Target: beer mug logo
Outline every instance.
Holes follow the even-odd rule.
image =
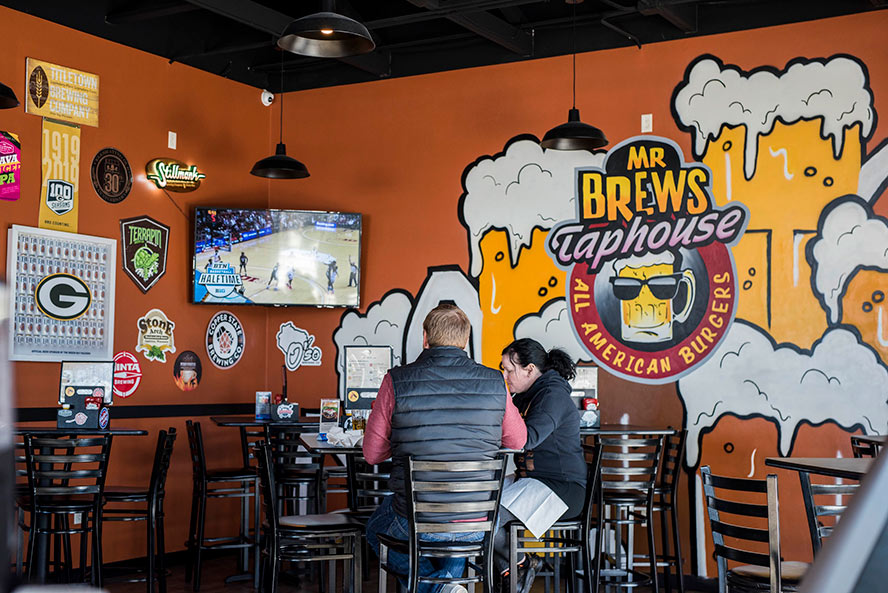
[[[675,257],[670,251],[619,260],[614,263],[615,276],[610,278],[614,297],[621,301],[621,337],[624,342],[655,343],[673,340],[673,324],[686,322],[692,309],[696,292],[696,283],[693,271],[689,269],[676,273],[674,265]],[[675,302],[682,284],[687,286],[684,303],[679,310]]]

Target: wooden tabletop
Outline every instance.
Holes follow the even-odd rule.
[[[219,426],[228,427],[248,427],[277,426],[306,428],[317,430],[318,422],[284,422],[268,420],[257,420],[254,416],[242,415],[211,416],[210,420]]]
[[[46,435],[59,436],[63,435],[82,436],[96,436],[109,434],[116,436],[144,436],[148,435],[148,431],[143,429],[119,428],[112,425],[108,428],[103,430],[99,429],[87,429],[59,428],[54,425],[44,425],[42,426],[17,426],[14,432],[18,435],[30,434],[31,435]]]
[[[860,480],[869,470],[874,459],[867,458],[804,458],[791,457],[787,458],[766,458],[765,465],[773,467],[833,477]]]
[[[602,424],[598,427],[589,427],[580,429],[581,436],[594,435],[629,435],[633,436],[644,435],[671,435],[676,433],[677,429],[670,427],[656,427],[639,425],[621,424]]]

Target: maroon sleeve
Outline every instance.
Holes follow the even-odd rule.
[[[368,463],[376,464],[391,458],[391,420],[394,404],[393,382],[390,375],[386,374],[378,392],[366,425],[362,447],[364,456]]]

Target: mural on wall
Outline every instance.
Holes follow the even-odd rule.
[[[606,153],[545,151],[533,136],[517,136],[498,154],[477,158],[463,173],[457,218],[467,231],[469,268],[432,268],[416,297],[401,289],[389,292],[364,313],[346,311],[334,336],[341,383],[343,346],[350,344],[391,345],[396,365],[413,360],[421,348],[421,319],[439,301],[453,301],[465,309],[474,323],[469,355],[496,368],[502,348],[515,338],[534,337],[546,347],[564,347],[577,361],[593,361],[632,381],[676,382],[688,429],[687,464],[699,465],[702,439],[726,416],[764,419],[777,427],[777,450],[789,455],[800,425],[830,422],[848,431],[888,432],[888,330],[883,312],[888,286],[888,222],[872,209],[888,185],[888,142],[867,151],[877,121],[865,66],[853,56],[794,60],[781,70],[768,66],[747,72],[706,55],[690,63],[673,92],[671,105],[677,126],[691,135],[693,155],[684,157],[674,139],[645,136],[624,140]],[[716,241],[685,248],[665,242],[641,252],[617,254],[622,243],[607,229],[629,232],[636,212],[657,220],[657,193],[690,200],[673,208],[661,222],[710,215],[716,224],[734,211],[731,229]],[[570,314],[595,312],[615,342],[648,352],[677,344],[703,325],[703,314],[722,307],[719,331],[702,340],[685,367],[645,379],[645,369],[629,369],[594,346],[582,330],[584,320]],[[701,201],[693,204],[694,191],[656,187],[653,179],[612,181],[615,200],[596,202],[594,185],[626,173],[633,145],[639,160],[641,146],[663,150],[664,170],[673,170],[673,180],[698,170]],[[714,297],[721,278],[732,295],[721,306]],[[583,287],[592,306],[576,308]],[[750,475],[757,466],[753,450]],[[636,167],[650,174],[657,167]]]

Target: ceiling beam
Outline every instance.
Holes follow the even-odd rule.
[[[671,2],[667,0],[638,0],[637,6],[639,13],[645,16],[658,15],[662,17],[684,33],[693,33],[697,32],[697,8],[696,4]]]
[[[134,9],[113,11],[106,14],[105,19],[105,23],[112,25],[126,24],[145,21],[199,10],[199,7],[183,2],[165,2],[151,7]]]
[[[481,12],[456,12],[444,15],[447,19],[482,37],[487,39],[521,56],[531,56],[533,49],[531,36],[526,32],[487,12]],[[438,0],[408,0],[412,5],[429,10],[436,10],[441,8]]]

